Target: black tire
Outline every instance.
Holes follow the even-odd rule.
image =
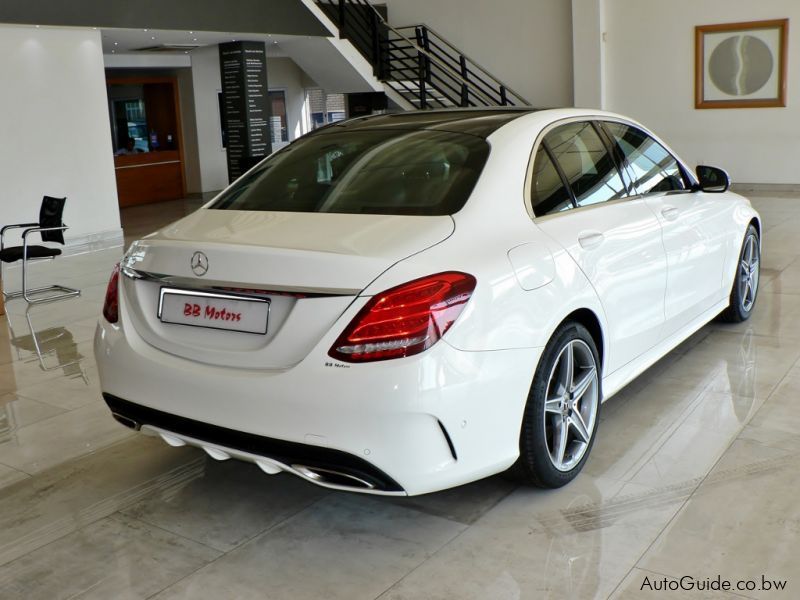
[[[760,275],[760,239],[757,229],[751,224],[748,228],[743,240],[742,245],[736,267],[736,274],[731,291],[729,306],[717,317],[721,322],[736,323],[742,322],[750,318],[757,298]],[[751,263],[747,254],[752,250],[755,254],[756,266],[755,285],[752,279],[748,283],[756,289],[749,291],[745,279],[749,276],[748,271],[742,266],[746,262]],[[753,244],[749,246],[751,239]]]
[[[586,328],[576,322],[569,321],[560,326],[545,347],[534,376],[523,416],[519,442],[520,452],[519,458],[509,471],[514,478],[528,484],[544,488],[558,488],[572,481],[582,469],[591,451],[599,420],[599,413],[602,397],[600,360],[594,340]],[[545,402],[554,377],[560,378],[555,366],[568,346],[579,347],[584,357],[589,358],[584,348],[588,347],[594,362],[595,371],[597,376],[594,391],[596,395],[591,427],[585,427],[591,432],[581,458],[567,470],[556,468],[549,448],[556,443],[547,428],[557,427],[554,420],[574,418],[573,411],[569,411],[571,418],[545,412]],[[573,444],[583,444],[575,433]],[[567,432],[573,430],[567,426]],[[583,396],[578,401],[583,402]],[[588,375],[588,370],[583,371]]]

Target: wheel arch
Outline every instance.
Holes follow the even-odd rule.
[[[748,225],[749,226],[750,225],[754,226],[758,234],[759,240],[760,241],[761,241],[762,233],[762,228],[760,220],[758,217],[754,216],[750,221]]]
[[[587,329],[592,337],[598,352],[601,368],[601,372],[604,363],[606,352],[604,335],[600,319],[594,311],[588,308],[579,308],[567,315],[558,325],[556,329],[568,321],[573,321],[579,323]]]

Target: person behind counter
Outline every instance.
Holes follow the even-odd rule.
[[[135,148],[135,140],[130,137],[126,138],[126,139],[123,147],[119,148],[115,154],[115,156],[127,155],[134,154],[142,151]]]

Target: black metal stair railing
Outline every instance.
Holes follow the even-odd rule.
[[[464,54],[435,31],[423,24],[396,28],[388,24],[385,13],[365,0],[319,0],[319,6],[338,27],[340,37],[349,40],[372,65],[375,76],[394,90],[417,108],[529,105],[523,97],[491,75],[487,70]]]

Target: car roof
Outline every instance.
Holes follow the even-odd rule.
[[[485,138],[507,123],[537,110],[530,107],[497,107],[493,108],[480,108],[421,110],[358,117],[335,123],[316,130],[312,135],[349,131],[380,130],[418,130],[422,129],[465,133]]]

